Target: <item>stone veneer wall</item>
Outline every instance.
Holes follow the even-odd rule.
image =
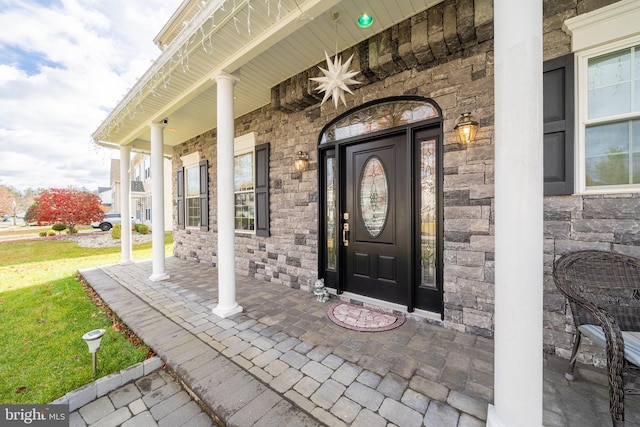
[[[545,288],[544,301],[544,337],[545,349],[566,358],[570,358],[574,328],[570,310],[563,296],[557,291],[552,278],[553,262],[562,255],[574,251],[591,249],[617,252],[640,258],[640,194],[554,196],[545,198],[544,211],[544,257],[545,267],[544,284]],[[603,350],[584,342],[578,360],[588,363],[604,366],[606,362]]]
[[[352,68],[363,70],[358,78],[366,83],[347,96],[348,106],[340,105],[336,111],[331,101],[320,107],[320,98],[312,89],[318,84],[308,82],[308,77],[318,72],[316,66],[272,88],[272,103],[236,120],[236,136],[256,131],[258,143],[271,143],[270,172],[271,234],[269,238],[236,234],[236,264],[239,273],[297,288],[309,289],[317,277],[318,218],[317,145],[321,128],[338,115],[371,100],[397,95],[417,95],[432,99],[442,108],[444,133],[445,299],[445,323],[450,327],[491,336],[493,320],[493,75],[492,0],[448,0],[345,51],[343,55],[355,54]],[[181,166],[180,157],[198,150],[210,163],[210,231],[174,230],[175,252],[177,257],[215,265],[217,260],[216,205],[216,152],[215,131],[210,131],[176,147],[173,159],[174,169]],[[452,128],[462,112],[471,111],[481,124],[476,140],[470,147],[458,143]],[[310,153],[310,169],[302,173],[292,172],[295,153],[300,150]]]
[[[348,106],[334,109],[332,101],[320,107],[318,95],[307,78],[319,75],[315,66],[272,88],[272,103],[236,120],[236,136],[256,131],[258,144],[270,141],[271,236],[267,238],[238,234],[236,238],[236,263],[239,273],[297,288],[309,289],[317,275],[318,193],[316,147],[320,129],[339,114],[366,102],[383,97],[411,94],[433,99],[442,108],[444,123],[444,253],[445,327],[487,336],[493,335],[494,289],[494,214],[493,77],[492,2],[488,0],[448,0],[344,52],[347,56],[354,54],[353,68],[363,71],[357,78],[366,83],[347,96]],[[558,196],[545,198],[545,302],[545,350],[566,357],[570,351],[573,327],[564,299],[556,290],[551,277],[553,261],[565,252],[585,248],[601,248],[640,255],[640,226],[638,222],[638,195],[627,194],[611,196]],[[210,162],[210,232],[174,229],[175,253],[180,258],[216,265],[216,145],[214,129],[177,147],[173,159],[174,169],[181,165],[179,157],[198,150]],[[544,60],[570,53],[570,37],[560,29],[564,20],[614,2],[610,0],[544,0]],[[476,141],[470,146],[460,146],[452,132],[456,119],[464,111],[471,111],[481,124]],[[310,153],[310,169],[302,173],[292,172],[294,153],[300,150]],[[583,361],[598,363],[601,359],[597,350],[587,346]]]
[[[640,257],[640,194],[577,195],[545,197],[544,210],[544,342],[545,350],[566,358],[570,357],[572,347],[574,328],[570,310],[564,298],[557,290],[553,282],[552,274],[554,261],[564,254],[579,250],[594,249],[617,252]],[[619,0],[544,0],[544,59],[548,60],[571,53],[571,39],[561,28],[565,20],[583,13],[587,13],[618,1]],[[606,360],[602,350],[589,344],[585,338],[579,356],[579,361],[604,366]]]

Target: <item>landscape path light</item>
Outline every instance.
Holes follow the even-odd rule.
[[[94,377],[96,376],[97,368],[96,351],[100,348],[100,344],[102,337],[106,331],[103,329],[96,329],[86,333],[81,338],[87,343],[89,351],[92,355],[92,361],[93,373]]]

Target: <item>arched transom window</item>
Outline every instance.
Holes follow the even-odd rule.
[[[320,140],[321,144],[359,136],[387,129],[440,117],[439,111],[434,105],[425,100],[408,100],[404,99],[366,104],[361,108],[339,119],[325,130]]]

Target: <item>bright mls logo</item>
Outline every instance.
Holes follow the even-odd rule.
[[[27,425],[31,426],[52,427],[69,427],[68,405],[63,405],[0,405],[0,425],[5,426],[23,426]]]

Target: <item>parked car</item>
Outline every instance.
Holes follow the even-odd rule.
[[[107,213],[104,218],[100,221],[92,222],[91,225],[94,228],[98,228],[103,231],[108,231],[117,223],[121,222],[121,213]],[[131,217],[132,225],[136,224],[135,223],[135,218]]]

